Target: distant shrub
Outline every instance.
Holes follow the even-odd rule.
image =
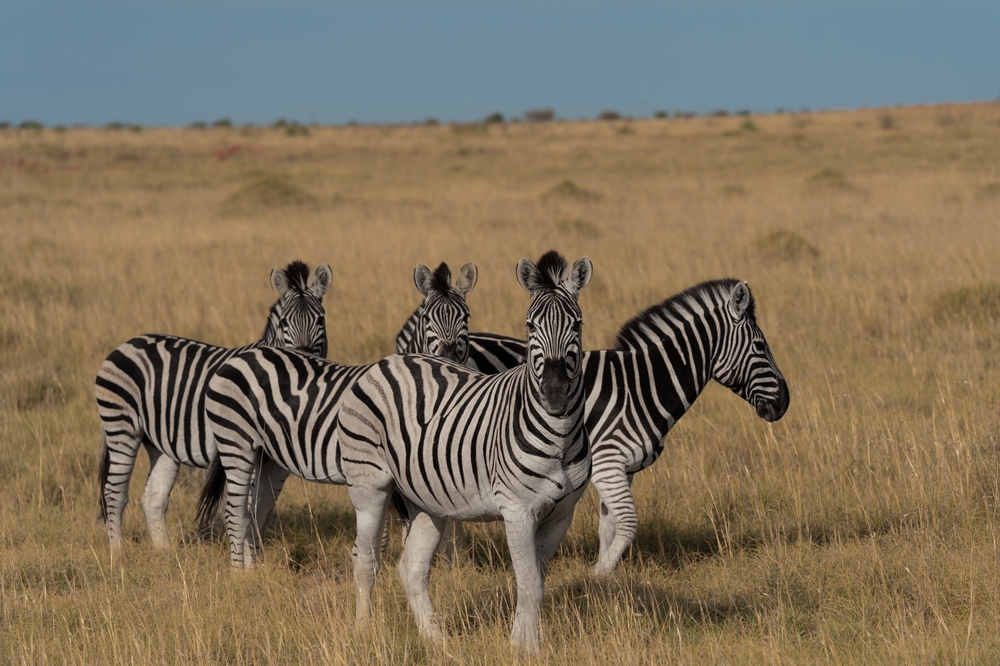
[[[483,122],[487,124],[495,124],[504,122],[504,117],[502,113],[499,112],[495,112],[490,114],[485,117]]]
[[[452,123],[450,126],[453,132],[457,134],[480,134],[488,132],[488,125],[483,122],[476,122],[474,123]]]
[[[218,128],[231,128],[233,125],[232,121],[227,117],[223,117],[213,122],[213,127]]]
[[[188,127],[192,129],[202,130],[207,128],[207,123],[203,121],[193,121]]]
[[[273,129],[274,128],[280,129],[285,127],[289,124],[287,120],[283,117],[279,117],[272,125]]]
[[[731,114],[726,110],[722,109],[718,109],[709,114],[713,117],[727,117]]]
[[[543,194],[543,199],[548,200],[558,199],[582,202],[594,202],[598,201],[602,198],[598,193],[587,190],[578,186],[570,180],[567,179],[556,185]]]
[[[54,132],[61,133],[65,133],[67,130],[66,126],[62,125],[57,125],[52,128]]]
[[[751,253],[766,259],[778,261],[796,261],[804,259],[813,259],[819,256],[819,250],[799,234],[785,230],[778,230],[756,240],[751,247]]]
[[[739,116],[748,117],[752,115],[751,111],[746,109],[736,110],[735,115]]]
[[[563,219],[556,221],[554,225],[556,230],[561,233],[571,233],[586,238],[595,238],[601,235],[600,229],[592,223],[585,220],[572,218],[570,219]]]
[[[653,112],[653,117],[657,119],[664,119],[669,118],[669,112],[665,110],[657,110]]]
[[[440,121],[434,117],[427,117],[423,122],[424,125],[429,126],[436,126],[440,125]]]
[[[827,167],[813,174],[807,179],[807,183],[813,187],[846,190],[851,188],[843,172]]]
[[[614,110],[606,110],[599,113],[597,117],[598,120],[607,121],[617,120],[621,119],[621,114]]]
[[[783,107],[779,107],[775,110],[775,114],[780,115],[785,113],[785,109]]]
[[[44,125],[39,121],[32,119],[23,120],[19,125],[18,128],[22,130],[31,130],[38,131],[43,129]]]
[[[753,122],[752,120],[747,119],[740,125],[740,129],[745,132],[757,132],[758,130],[757,126]]]
[[[932,312],[935,320],[941,322],[962,320],[977,323],[1000,320],[1000,284],[993,282],[985,282],[960,288],[941,293],[932,303]]]
[[[11,127],[11,123],[8,121],[0,121],[0,130],[3,130],[8,129]]]
[[[679,118],[683,119],[688,118],[693,118],[697,116],[696,112],[686,111],[675,111],[674,118]]]
[[[301,125],[293,121],[284,126],[284,134],[287,136],[309,136],[310,134],[308,127]]]
[[[885,114],[879,117],[879,122],[880,126],[883,130],[887,130],[892,129],[896,126],[896,122],[894,117],[890,114]]]
[[[990,198],[1000,196],[1000,183],[994,182],[986,184],[979,188],[978,195],[985,198]]]
[[[266,209],[272,210],[277,209],[299,207],[315,207],[319,202],[318,198],[281,177],[275,176],[264,176],[242,187],[227,198],[223,203],[222,212],[228,214],[251,213],[257,210]]]
[[[552,121],[556,115],[553,109],[533,109],[524,112],[524,120],[527,122],[545,122]]]
[[[104,129],[110,131],[116,131],[121,130],[125,128],[125,124],[120,121],[112,121],[105,124]]]

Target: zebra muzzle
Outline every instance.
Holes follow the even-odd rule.
[[[543,405],[550,416],[561,416],[565,414],[570,392],[570,382],[567,374],[565,357],[561,359],[545,359],[543,367],[540,386]]]
[[[779,378],[778,391],[777,397],[772,401],[762,401],[757,405],[756,409],[758,416],[768,422],[774,422],[782,418],[788,409],[790,398],[787,384],[783,378]]]

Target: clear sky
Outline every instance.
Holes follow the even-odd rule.
[[[649,115],[659,109],[678,111],[813,109],[995,99],[1000,95],[1000,1],[806,0],[589,1],[369,0],[353,3],[287,0],[267,3],[256,0],[137,0],[133,1],[7,0],[0,4],[0,119],[16,123],[29,118],[52,124],[127,122],[171,126],[228,117],[235,122],[270,123],[279,117],[319,123],[475,120],[495,111],[518,116],[528,109],[548,107],[564,118],[592,117],[609,108],[628,115]]]

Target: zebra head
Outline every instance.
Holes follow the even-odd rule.
[[[458,282],[452,287],[450,270],[446,263],[441,263],[434,272],[420,263],[414,269],[414,282],[419,292],[425,297],[415,314],[416,319],[413,334],[404,351],[410,353],[426,353],[464,364],[469,355],[469,338],[468,329],[469,309],[466,303],[466,297],[476,284],[478,273],[474,262],[470,262],[461,268]]]
[[[767,342],[756,321],[754,300],[746,281],[727,281],[722,292],[723,306],[719,314],[722,321],[719,343],[712,371],[714,379],[734,392],[756,408],[758,416],[769,422],[778,421],[785,413],[789,404],[789,393],[787,384],[772,355]]]
[[[275,266],[271,273],[270,284],[279,297],[278,301],[272,306],[262,340],[268,346],[294,348],[323,357],[327,355],[327,336],[322,299],[332,284],[332,271],[328,264],[318,265],[310,281],[308,266],[300,261],[293,261],[283,270]]]
[[[527,375],[532,394],[537,397],[548,414],[557,417],[565,416],[570,409],[580,401],[584,383],[579,381],[582,357],[582,313],[578,303],[578,294],[590,281],[594,269],[588,257],[580,257],[564,279],[568,264],[556,251],[549,251],[535,264],[522,258],[517,266],[517,275],[520,286],[531,294],[531,302],[526,315],[527,339]]]

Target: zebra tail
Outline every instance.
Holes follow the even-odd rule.
[[[198,501],[197,510],[197,519],[200,531],[207,531],[210,527],[222,499],[226,484],[226,477],[224,468],[221,462],[221,456],[217,454],[208,467],[203,488]]]
[[[98,523],[107,524],[107,505],[105,493],[105,489],[110,472],[110,455],[107,443],[106,434],[102,425],[101,432],[101,445],[99,457],[98,472],[99,508],[100,512],[98,518]]]
[[[411,522],[408,509],[404,498],[398,489],[394,489],[391,498],[393,508],[404,524],[405,533],[408,533]]]

